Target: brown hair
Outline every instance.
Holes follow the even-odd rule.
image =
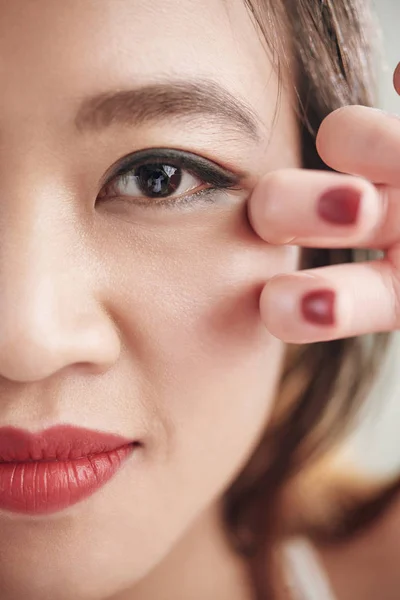
[[[271,584],[274,554],[274,543],[279,533],[279,495],[288,479],[340,435],[350,421],[382,359],[389,336],[379,334],[368,337],[336,340],[299,347],[290,346],[273,417],[250,461],[225,495],[224,517],[228,533],[237,550],[248,561],[256,600],[268,600],[274,596]],[[361,0],[246,0],[258,30],[271,49],[279,74],[287,67],[296,78],[297,109],[301,126],[303,168],[328,169],[317,154],[315,142],[316,132],[326,115],[340,106],[351,104],[373,105],[375,85],[372,60],[373,52],[371,41],[373,32],[365,3]],[[357,260],[354,250],[303,250],[302,268],[309,268]],[[358,527],[366,524],[376,513],[366,511],[364,520]],[[368,258],[368,253],[358,253],[357,258]],[[291,52],[285,47],[289,39]],[[346,530],[351,533],[351,522]]]

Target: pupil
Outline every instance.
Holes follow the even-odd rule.
[[[149,197],[160,198],[167,197],[177,190],[181,182],[182,174],[180,169],[170,165],[147,164],[138,168],[136,173],[138,184],[143,194]]]

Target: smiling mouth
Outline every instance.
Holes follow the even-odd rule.
[[[39,433],[32,433],[25,430],[9,427],[0,429],[0,509],[31,515],[43,515],[58,512],[92,495],[116,474],[124,462],[141,444],[118,435],[66,425],[49,428]]]

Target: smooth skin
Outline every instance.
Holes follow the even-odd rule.
[[[241,600],[251,599],[245,569],[225,540],[219,517],[220,497],[249,458],[268,422],[281,372],[286,341],[312,341],[396,326],[395,238],[386,261],[379,266],[334,267],[310,278],[295,273],[301,246],[318,237],[321,245],[337,237],[337,245],[372,240],[372,230],[384,232],[384,206],[395,206],[397,122],[384,114],[357,107],[336,112],[325,121],[317,140],[322,156],[336,167],[386,185],[386,195],[362,178],[302,172],[298,132],[289,77],[284,85],[276,120],[272,128],[278,94],[277,76],[243,1],[123,0],[0,0],[0,348],[0,426],[14,426],[36,431],[62,422],[113,432],[141,442],[141,448],[112,480],[92,497],[58,514],[32,518],[0,511],[0,598],[4,600]],[[158,147],[194,153],[227,170],[240,181],[230,189],[214,190],[209,182],[191,178],[179,197],[191,198],[186,204],[167,207],[149,202],[120,179],[112,195],[106,183],[111,168],[128,155]],[[345,180],[347,184],[365,190],[361,223],[351,230],[328,229],[314,217],[317,195]],[[337,326],[328,330],[303,324],[296,310],[302,294],[321,285],[334,287],[338,297]],[[130,119],[118,117],[91,121],[75,119],[80,106],[94,96],[129,90],[136,90]],[[244,109],[245,118],[233,120],[212,108],[199,114],[181,97],[179,84],[195,81],[202,87],[203,98],[211,98],[217,85]],[[167,115],[156,105],[143,113],[152,86],[167,82],[174,84]],[[277,195],[284,210],[271,215],[268,207]],[[343,140],[350,132],[353,151],[343,155]],[[363,293],[363,305],[356,311],[354,286]],[[206,203],[194,195],[194,190],[211,190]],[[374,157],[370,139],[379,140],[380,152]],[[288,219],[298,209],[302,215],[297,224]]]
[[[0,0],[0,426],[16,426],[34,431],[64,423],[102,430],[140,441],[141,446],[111,481],[93,496],[62,512],[40,518],[0,512],[0,600],[241,600],[251,598],[244,567],[227,544],[219,517],[220,497],[249,458],[269,418],[282,366],[285,346],[265,329],[259,311],[259,295],[268,277],[297,269],[298,249],[268,246],[253,232],[247,217],[247,201],[256,182],[267,170],[300,166],[299,135],[290,93],[284,91],[276,124],[272,127],[278,95],[278,79],[243,1],[189,0]],[[188,202],[163,206],[140,193],[133,178],[108,180],[111,172],[128,155],[159,148],[189,152],[220,166],[240,180],[232,189],[219,189],[186,171],[177,195]],[[106,97],[133,89],[124,110],[110,112]],[[193,98],[181,86],[190,82],[198,95]],[[101,118],[90,117],[94,106],[104,106]],[[192,194],[208,189],[211,195],[202,200]]]

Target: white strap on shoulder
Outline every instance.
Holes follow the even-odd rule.
[[[284,565],[287,584],[294,600],[336,600],[326,575],[317,554],[313,549],[310,543],[303,539],[297,539],[289,542],[283,548]]]

